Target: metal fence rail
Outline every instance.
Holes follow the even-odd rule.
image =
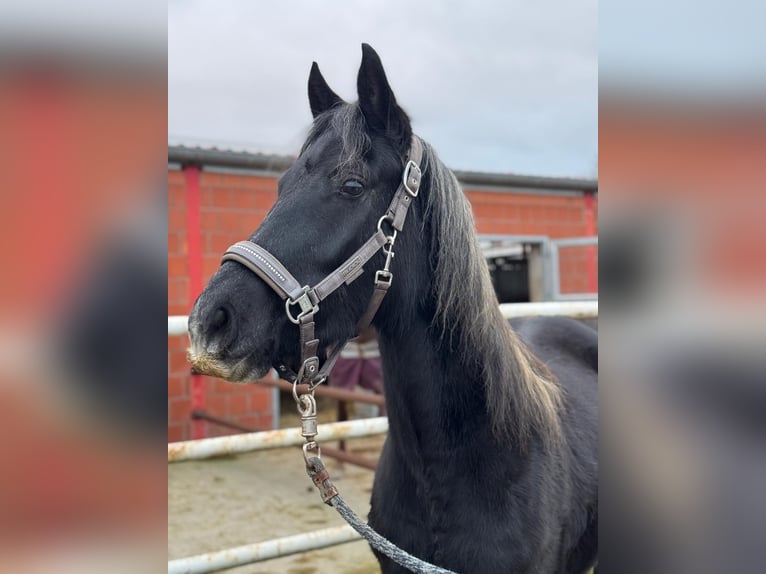
[[[334,527],[237,547],[219,551],[168,561],[168,574],[202,574],[308,551],[342,544],[358,540],[362,537],[348,525]]]
[[[215,456],[230,455],[262,450],[302,445],[305,441],[297,427],[278,430],[248,433],[211,438],[168,443],[168,463],[209,458]],[[323,441],[330,441],[371,436],[387,433],[389,420],[385,417],[372,418],[324,424],[318,425],[318,433]]]
[[[563,316],[580,319],[589,318],[596,318],[598,315],[598,300],[594,301],[562,301],[527,303],[508,303],[500,305],[500,310],[504,317],[509,319],[521,317],[544,316]]]
[[[174,336],[183,335],[187,334],[187,330],[188,316],[184,315],[176,315],[174,316],[168,316],[168,336]]]
[[[592,318],[598,316],[598,300],[589,300],[587,301],[557,301],[530,303],[513,303],[500,305],[501,312],[507,318],[534,316],[566,316],[576,318]],[[188,317],[184,315],[168,316],[168,336],[186,335]]]

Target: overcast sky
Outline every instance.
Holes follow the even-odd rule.
[[[361,57],[361,42],[368,42],[378,51],[400,104],[411,115],[415,131],[431,143],[450,168],[556,176],[594,177],[597,169],[597,104],[598,77],[597,0],[559,0],[462,2],[389,0],[285,1],[222,0],[217,1],[170,1],[168,16],[169,142],[286,154],[296,154],[311,122],[306,85],[311,62],[316,59],[330,86],[347,101],[356,100],[356,77]]]

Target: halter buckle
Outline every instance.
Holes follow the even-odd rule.
[[[405,190],[412,198],[416,198],[418,195],[422,173],[417,163],[411,160],[409,160],[406,165],[403,174],[402,182]]]
[[[393,273],[387,270],[377,270],[375,276],[375,285],[385,285],[390,288],[392,282]]]
[[[303,294],[294,300],[288,298],[285,302],[285,308],[288,319],[293,323],[297,325],[300,324],[300,319],[310,314],[316,314],[319,309],[318,305],[313,304],[308,294],[310,289],[309,286],[303,286]],[[301,310],[299,314],[295,317],[291,314],[291,306],[295,305],[299,305]]]

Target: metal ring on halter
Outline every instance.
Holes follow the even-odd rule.
[[[378,231],[385,233],[382,228],[383,221],[388,221],[392,226],[394,220],[393,216],[389,214],[385,214],[378,220],[377,227]],[[389,241],[393,242],[395,240],[397,232],[395,228],[393,231],[393,235],[387,235],[386,237]]]
[[[299,410],[301,405],[300,401],[300,397],[297,392],[297,390],[298,378],[296,377],[292,385],[292,394],[297,406],[298,406]]]
[[[302,448],[304,459],[308,465],[309,457],[309,451],[315,450],[316,454],[316,457],[321,459],[321,450],[319,444],[315,441],[311,441],[303,444]]]
[[[326,381],[327,377],[326,376],[322,376],[314,382],[309,384],[308,392],[313,392],[319,385]]]
[[[297,378],[293,381],[292,386],[292,394],[300,413],[303,414],[304,408],[302,398],[311,396],[313,400],[313,393],[317,386],[322,383],[326,380],[326,376],[321,378],[314,383],[309,383],[308,393],[306,394],[299,395],[297,391],[297,387],[299,379]]]
[[[295,376],[295,378],[293,381],[293,393],[297,402],[298,398],[297,397],[296,386],[299,382],[303,380],[303,376],[305,369],[305,361],[299,369]]]

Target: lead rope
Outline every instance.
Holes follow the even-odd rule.
[[[293,384],[293,395],[301,418],[302,436],[306,439],[302,449],[308,475],[319,491],[322,501],[335,509],[348,524],[363,537],[375,549],[403,567],[417,574],[456,574],[455,572],[434,565],[415,557],[398,547],[376,532],[355,513],[346,503],[331,480],[328,472],[321,459],[321,452],[317,439],[317,415],[316,402],[313,389],[302,395],[297,394],[297,379]]]

